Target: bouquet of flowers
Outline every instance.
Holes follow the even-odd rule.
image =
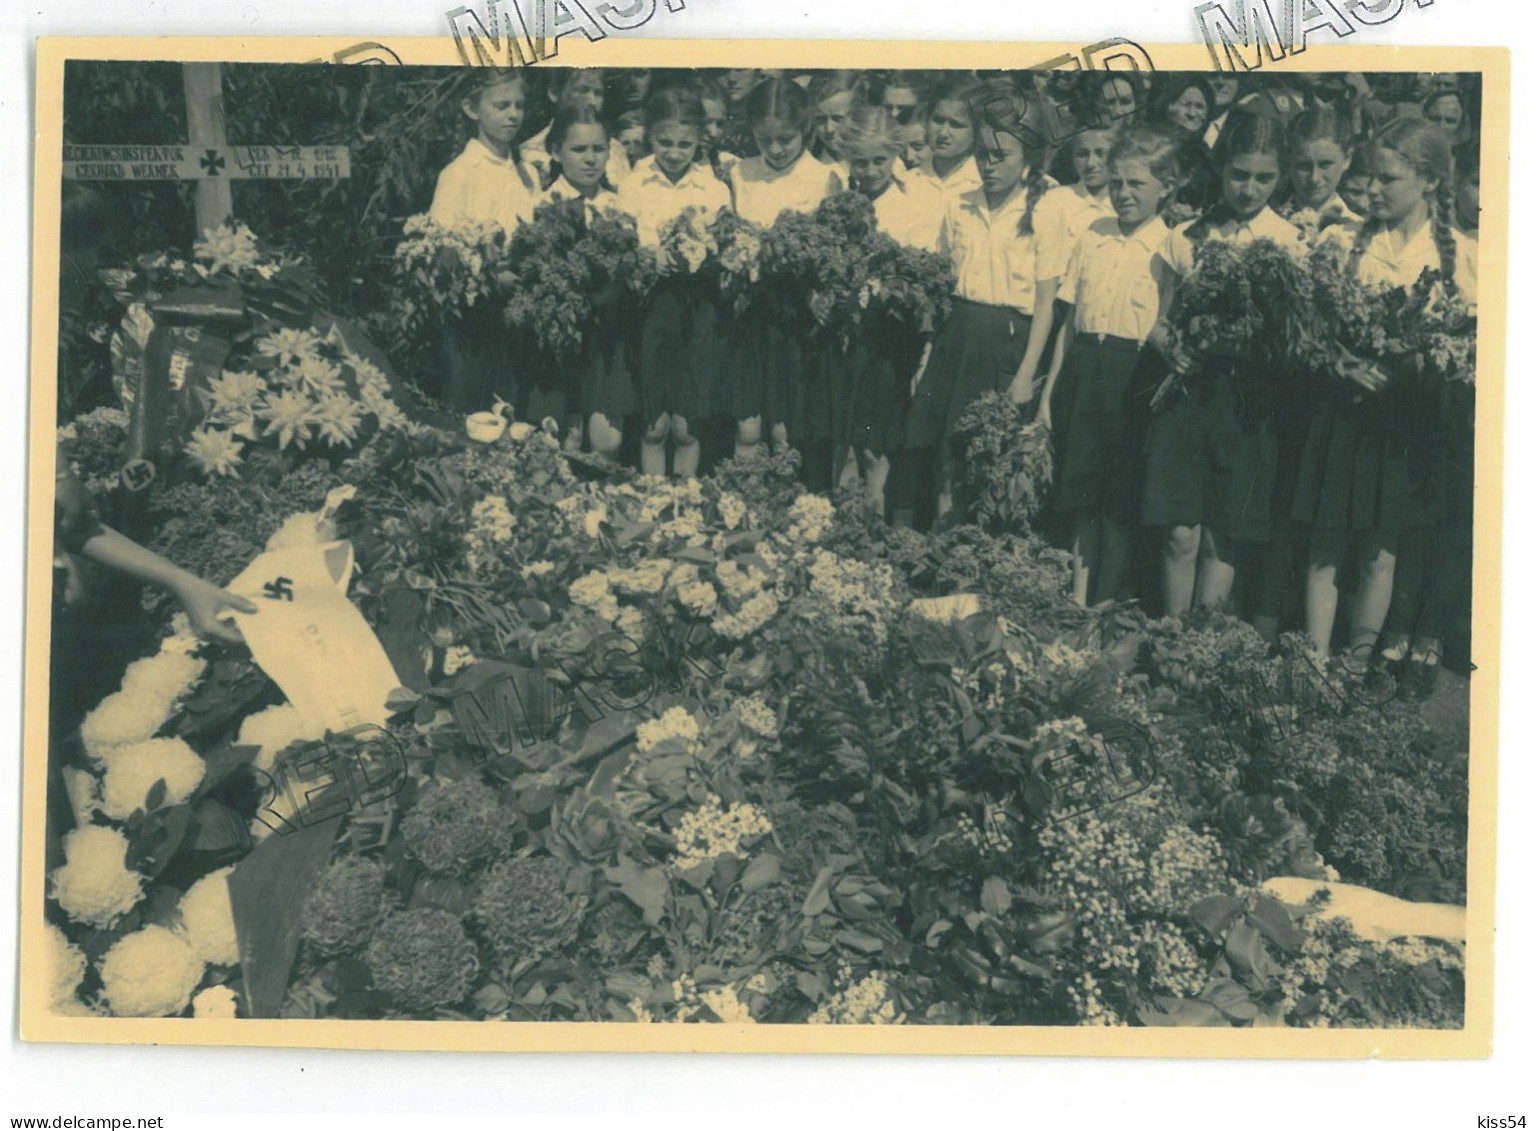
[[[498,225],[484,224],[448,227],[425,215],[415,216],[406,221],[403,239],[393,254],[396,286],[393,306],[398,325],[410,336],[445,318],[457,318],[495,288],[495,276],[506,256],[508,234]]]
[[[675,274],[697,275],[713,264],[718,264],[720,249],[716,241],[713,222],[707,217],[707,210],[699,206],[690,206],[660,227],[659,271],[664,275]]]
[[[929,331],[943,322],[950,312],[956,282],[953,268],[947,257],[925,250],[902,245],[888,235],[876,232],[871,238],[871,252],[867,265],[868,278],[860,298],[861,305],[868,313],[877,313],[920,330]]]
[[[763,232],[759,226],[728,209],[721,211],[709,226],[709,233],[717,252],[720,269],[720,285],[723,296],[740,312],[750,305],[760,279]]]
[[[1267,366],[1288,365],[1307,351],[1314,340],[1308,328],[1313,305],[1311,279],[1302,262],[1271,240],[1260,239],[1240,248],[1224,241],[1206,240],[1194,249],[1194,270],[1181,282],[1175,326],[1178,344],[1187,361],[1174,367],[1153,395],[1152,408],[1161,408],[1175,392],[1184,388],[1190,372],[1202,358],[1262,360]]]
[[[1309,323],[1316,338],[1332,348],[1314,350],[1313,363],[1376,363],[1399,375],[1421,374],[1446,382],[1471,384],[1474,378],[1477,322],[1475,309],[1456,288],[1444,286],[1438,272],[1427,268],[1413,287],[1373,287],[1350,274],[1347,251],[1337,243],[1323,243],[1309,255],[1307,266],[1313,292]]]
[[[330,314],[306,264],[298,258],[268,251],[244,223],[206,230],[187,261],[163,252],[139,257],[134,267],[103,270],[102,278],[127,310],[113,343],[114,382],[129,414],[161,412],[157,442],[170,442],[201,475],[237,477],[254,470],[245,459],[260,447],[268,460],[290,461],[314,442],[328,454],[347,449],[378,428],[399,427],[404,421],[386,359],[358,329]],[[134,407],[150,375],[158,379],[170,399]],[[90,472],[103,483],[100,467]]]
[[[764,236],[761,257],[761,275],[792,295],[816,332],[844,340],[855,331],[866,311],[890,291],[886,305],[895,308],[914,293],[901,286],[896,275],[905,265],[893,241],[878,232],[872,203],[860,193],[844,192],[825,199],[813,214],[785,212]],[[872,270],[877,261],[884,267],[881,275],[875,276]]]
[[[204,476],[239,476],[253,449],[266,449],[267,458],[305,451],[311,444],[327,452],[347,451],[375,430],[402,427],[406,416],[392,398],[392,382],[384,370],[357,350],[369,349],[363,341],[352,342],[334,322],[325,334],[310,328],[280,328],[255,339],[244,365],[230,360],[222,373],[192,394],[202,413],[182,451]]]
[[[972,521],[984,529],[1024,533],[1034,529],[1043,512],[1052,480],[1054,460],[1049,429],[1033,420],[1033,411],[1012,403],[1005,393],[989,392],[974,400],[957,421],[956,434],[966,446],[965,500]]]
[[[538,207],[532,222],[518,228],[509,239],[507,268],[498,279],[507,297],[503,313],[506,323],[525,336],[531,348],[548,365],[565,364],[576,358],[601,309],[626,300],[636,302],[647,293],[657,277],[657,257],[641,247],[633,220],[615,211],[590,213],[585,200],[551,202]]]

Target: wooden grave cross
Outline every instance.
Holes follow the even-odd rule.
[[[350,151],[346,146],[229,145],[224,128],[220,63],[184,63],[182,68],[189,137],[186,145],[63,145],[63,178],[68,180],[101,182],[191,180],[196,182],[195,208],[197,236],[232,220],[232,181],[242,179],[337,179],[350,177]],[[120,477],[126,491],[121,518],[130,531],[142,523],[150,486],[156,478],[155,457],[157,438],[164,425],[164,403],[173,382],[171,374],[156,366],[145,366],[142,387],[135,392],[127,450]],[[198,333],[195,328],[182,332],[195,341]],[[173,370],[179,358],[171,357]]]
[[[187,145],[75,145],[64,143],[63,178],[84,181],[130,181],[191,180],[196,182],[196,221],[198,234],[227,222],[232,216],[232,181],[242,179],[333,179],[350,177],[350,150],[345,146],[229,145],[223,128],[221,63],[183,63],[183,76],[188,124]]]

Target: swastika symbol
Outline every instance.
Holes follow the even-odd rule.
[[[144,459],[136,459],[128,462],[120,470],[120,478],[125,488],[130,492],[137,493],[147,488],[156,478],[156,467],[151,461]]]
[[[295,599],[291,579],[281,576],[274,580],[267,582],[263,587],[263,591],[269,599],[278,600],[285,600],[291,602]]]

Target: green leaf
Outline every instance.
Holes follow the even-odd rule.
[[[983,880],[980,899],[982,908],[993,915],[1001,916],[1007,913],[1013,901],[1008,883],[1000,877],[993,876]]]
[[[874,936],[849,930],[841,930],[834,933],[834,939],[842,945],[866,954],[876,953],[884,948],[884,941]]]
[[[1286,953],[1296,953],[1301,949],[1303,938],[1291,915],[1282,904],[1268,896],[1260,896],[1255,905],[1248,913],[1247,920],[1270,942]]]
[[[1191,917],[1214,939],[1221,940],[1243,909],[1243,901],[1233,896],[1221,895],[1213,895],[1198,901],[1191,910]]]
[[[665,911],[665,903],[670,884],[665,870],[659,867],[642,868],[634,861],[626,857],[621,859],[617,866],[603,869],[609,880],[619,886],[621,893],[640,909],[645,923],[653,927],[658,925]]]
[[[763,853],[752,860],[741,875],[740,885],[744,893],[753,893],[778,881],[781,873],[781,859],[776,853]]]
[[[1222,1015],[1215,1006],[1206,1001],[1170,998],[1159,996],[1155,1005],[1143,1005],[1138,1010],[1138,1018],[1144,1025],[1171,1027],[1217,1026],[1224,1023]]]
[[[244,997],[253,1018],[277,1018],[299,943],[300,924],[304,902],[327,863],[341,822],[340,816],[292,831],[272,834],[236,867],[228,881],[241,958]]]
[[[819,915],[831,905],[830,882],[834,870],[828,865],[819,872],[801,908],[802,916],[813,917]]]
[[[1221,979],[1211,983],[1199,997],[1214,1006],[1230,1019],[1240,1021],[1252,1021],[1258,1014],[1258,1007],[1248,992],[1230,979]]]
[[[1225,952],[1234,969],[1240,973],[1250,974],[1259,979],[1267,978],[1274,970],[1273,964],[1268,957],[1262,937],[1254,927],[1245,921],[1236,924],[1231,928],[1226,941]]]

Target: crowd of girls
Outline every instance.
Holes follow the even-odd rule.
[[[784,295],[784,317],[726,320],[710,290],[685,277],[664,280],[637,314],[616,315],[573,374],[520,380],[517,361],[451,334],[445,399],[471,411],[506,393],[525,415],[563,420],[568,441],[657,475],[693,476],[717,459],[763,446],[798,449],[809,487],[855,489],[887,520],[927,528],[955,521],[956,420],[981,393],[1004,393],[1050,429],[1056,458],[1054,531],[1073,552],[1075,597],[1085,605],[1134,596],[1174,616],[1198,607],[1235,606],[1270,638],[1283,628],[1303,628],[1316,651],[1362,671],[1393,665],[1402,687],[1425,696],[1434,685],[1446,632],[1466,610],[1470,583],[1471,405],[1402,394],[1392,374],[1346,357],[1333,372],[1281,374],[1252,359],[1195,355],[1174,333],[1181,287],[1203,242],[1269,240],[1299,256],[1318,240],[1338,240],[1361,281],[1409,286],[1430,267],[1442,288],[1475,302],[1479,91],[1475,76],[1412,74],[1159,75],[1148,83],[1137,73],[644,71],[552,70],[546,74],[477,72],[462,104],[472,138],[438,181],[434,217],[518,225],[545,199],[578,198],[631,215],[646,245],[684,208],[729,209],[760,226],[849,190],[869,197],[882,232],[949,258],[957,280],[952,313],[942,324],[875,336],[835,352],[799,333]],[[1173,369],[1188,392],[1152,409],[1152,392]]]

